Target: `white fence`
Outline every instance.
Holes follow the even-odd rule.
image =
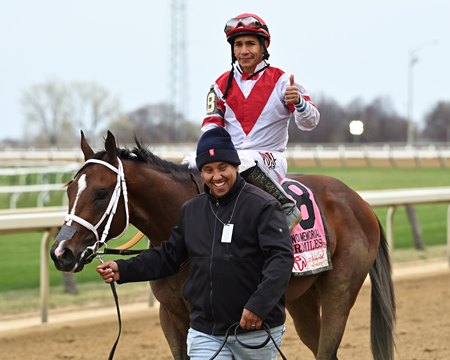
[[[450,145],[444,145],[440,146],[432,145],[421,146],[399,145],[392,145],[388,144],[380,145],[365,145],[343,144],[338,146],[316,145],[315,146],[293,145],[289,146],[286,153],[289,165],[293,165],[300,161],[300,165],[305,164],[317,166],[336,165],[343,166],[362,165],[370,167],[375,166],[406,166],[427,167],[431,166],[440,167],[446,167],[450,166]]]
[[[33,166],[25,167],[20,163],[20,159],[13,158],[7,159],[7,155],[5,159],[3,159],[5,163],[9,160],[17,161],[16,165],[21,165],[19,166],[15,166],[0,168],[0,177],[9,176],[14,176],[19,177],[19,184],[23,185],[26,184],[26,180],[29,175],[37,175],[36,183],[46,183],[45,178],[50,174],[55,174],[56,182],[61,182],[64,175],[69,174],[73,174],[79,169],[81,164],[74,162],[66,164],[54,165],[47,164],[44,166]]]
[[[417,188],[397,189],[381,190],[359,191],[360,196],[364,199],[373,207],[388,207],[386,222],[386,237],[391,249],[393,248],[394,239],[393,232],[393,220],[396,209],[401,206],[428,204],[446,203],[449,204],[447,211],[447,252],[449,265],[450,267],[450,187],[435,187],[431,188]]]
[[[289,164],[292,165],[298,161],[304,164],[313,164],[317,166],[327,165],[331,162],[343,166],[348,166],[354,164],[363,164],[367,166],[373,166],[382,164],[388,166],[397,166],[404,164],[415,166],[438,166],[445,167],[450,166],[450,144],[409,145],[389,144],[329,144],[325,145],[309,144],[290,144],[286,152]],[[18,162],[34,164],[39,163],[74,162],[80,164],[84,162],[83,154],[79,148],[72,149],[1,149],[0,154],[0,163],[5,164]],[[193,142],[184,144],[165,145],[157,144],[148,146],[151,151],[164,159],[178,162],[188,153],[195,150],[196,146]],[[134,143],[123,147],[134,148]]]
[[[44,207],[45,203],[51,192],[56,192],[61,193],[61,205],[67,204],[67,198],[66,193],[65,184],[39,184],[35,185],[22,185],[4,186],[0,186],[0,194],[5,194],[9,195],[9,209],[17,209],[17,203],[21,194],[26,193],[37,193],[36,203],[36,207],[40,208]]]
[[[59,193],[61,201],[56,205],[63,205],[67,204],[66,187],[62,181],[70,179],[80,167],[81,165],[77,163],[69,163],[60,165],[32,166],[26,167],[22,166],[6,167],[0,168],[0,179],[13,178],[13,181],[1,181],[5,183],[15,182],[15,185],[0,185],[0,195],[4,195],[5,199],[9,199],[9,208],[15,209],[22,194],[29,193],[37,193],[35,207],[44,207],[48,199],[50,199],[50,193]],[[29,180],[32,176],[32,181]],[[29,184],[31,182],[34,184]]]
[[[63,222],[66,212],[66,208],[43,208],[45,209],[4,210],[0,212],[0,234],[7,233],[33,231],[39,231],[43,232],[41,243],[40,252],[41,263],[40,268],[40,290],[41,312],[41,320],[44,324],[48,319],[48,297],[49,277],[48,273],[49,259],[49,249],[50,241],[58,231]],[[362,197],[373,207],[388,207],[388,212],[386,222],[386,234],[388,243],[392,246],[394,242],[393,235],[393,220],[395,211],[399,206],[421,204],[445,203],[449,204],[447,211],[447,254],[449,266],[450,266],[450,187],[438,187],[436,188],[420,188],[364,191],[359,192]]]
[[[43,233],[41,240],[40,255],[40,296],[41,322],[44,323],[48,321],[48,300],[49,278],[48,270],[49,264],[49,245],[52,238],[56,235],[64,220],[67,210],[64,208],[43,208],[41,209],[4,210],[0,210],[0,234],[9,233],[17,233],[34,231],[38,231]]]

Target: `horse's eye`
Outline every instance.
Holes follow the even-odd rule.
[[[104,189],[102,189],[96,193],[94,201],[102,201],[106,199],[109,195],[108,191]]]

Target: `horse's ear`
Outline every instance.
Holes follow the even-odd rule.
[[[108,129],[107,136],[105,142],[105,149],[110,163],[115,164],[117,160],[117,155],[118,151],[117,150],[116,141],[114,136]]]
[[[86,161],[94,156],[94,152],[90,146],[87,142],[83,131],[81,129],[81,148],[85,158],[85,162]]]

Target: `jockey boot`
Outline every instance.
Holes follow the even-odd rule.
[[[260,188],[275,197],[280,203],[286,215],[290,231],[301,221],[301,213],[294,203],[294,201],[289,198],[281,185],[276,182],[273,178],[262,169],[261,169],[256,162],[256,165],[243,171],[241,174],[246,181]]]

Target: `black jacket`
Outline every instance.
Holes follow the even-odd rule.
[[[229,325],[240,320],[244,307],[260,316],[271,327],[282,325],[285,320],[284,298],[283,293],[290,278],[293,264],[292,246],[286,219],[283,211],[277,200],[260,189],[248,183],[238,174],[236,183],[224,197],[217,199],[210,195],[207,187],[205,192],[186,202],[181,209],[181,217],[178,226],[174,228],[168,241],[163,242],[159,248],[150,249],[129,260],[118,260],[120,283],[150,280],[175,274],[185,260],[190,259],[190,271],[184,287],[184,296],[191,305],[190,324],[193,329],[212,335],[224,335]],[[223,224],[228,222],[232,215],[230,223],[234,225],[231,243],[221,243]]]

